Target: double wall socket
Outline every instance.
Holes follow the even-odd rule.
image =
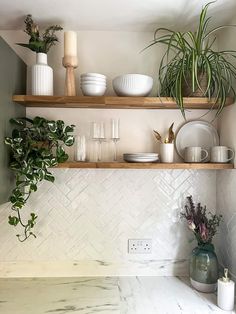
[[[152,253],[152,240],[150,239],[129,239],[128,242],[128,253],[131,254],[148,254]]]

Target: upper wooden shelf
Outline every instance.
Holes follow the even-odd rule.
[[[27,107],[37,107],[60,108],[98,108],[105,109],[103,108],[114,109],[178,109],[177,105],[173,98],[157,97],[128,97],[104,96],[100,97],[80,96],[43,96],[21,95],[13,95],[13,101],[23,105]],[[208,98],[192,98],[184,98],[184,105],[186,109],[209,109],[213,108],[216,109],[218,105],[214,105],[214,101],[209,101]],[[233,102],[233,98],[227,98],[226,105],[231,105]]]
[[[71,161],[62,163],[57,166],[59,168],[85,168],[89,169],[90,168],[95,169],[93,168],[106,169],[185,169],[208,170],[214,170],[233,169],[233,164],[227,164],[205,163],[139,163],[117,162],[76,162]]]

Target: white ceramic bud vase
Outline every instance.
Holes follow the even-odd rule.
[[[163,143],[161,144],[160,145],[160,154],[161,162],[166,163],[173,163],[174,159],[174,144],[172,143]]]
[[[32,95],[53,95],[53,71],[51,67],[47,65],[47,54],[45,53],[37,53],[36,56],[36,64],[32,66],[31,71],[31,83]]]

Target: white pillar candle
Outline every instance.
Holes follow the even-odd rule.
[[[64,32],[64,56],[76,57],[77,55],[77,36],[76,32],[72,31],[68,31]]]
[[[222,278],[218,279],[218,284],[217,301],[217,305],[222,309],[228,311],[232,311],[234,308],[234,299],[235,287],[235,283],[231,280],[228,277],[228,269],[223,270],[225,274]]]

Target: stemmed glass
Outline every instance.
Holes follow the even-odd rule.
[[[120,120],[118,119],[112,119],[111,122],[111,140],[112,140],[114,144],[113,157],[113,161],[117,161],[117,144],[120,139]]]
[[[98,147],[97,154],[97,161],[101,161],[102,159],[102,142],[106,141],[105,134],[105,126],[104,122],[99,123],[97,122],[92,122],[91,129],[91,134],[92,140],[93,140],[97,143]]]

